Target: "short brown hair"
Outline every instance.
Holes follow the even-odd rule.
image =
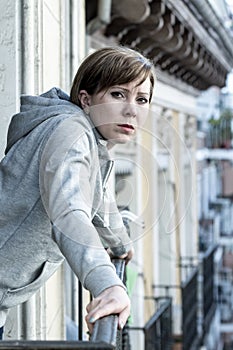
[[[119,47],[108,47],[102,48],[87,56],[80,66],[73,81],[70,96],[70,100],[77,105],[81,106],[78,95],[80,90],[86,90],[91,95],[107,89],[112,86],[124,84],[140,79],[139,85],[149,77],[151,83],[150,96],[149,101],[151,101],[155,79],[153,69],[153,64],[146,58],[138,52],[129,48],[117,46]]]

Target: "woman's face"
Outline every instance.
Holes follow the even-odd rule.
[[[80,91],[80,95],[83,91],[86,95],[86,97],[88,112],[93,123],[101,135],[112,144],[121,143],[125,143],[131,140],[136,134],[138,128],[143,125],[148,115],[149,108],[150,88],[151,85],[149,77],[139,86],[137,80],[126,84],[113,86],[104,91],[91,95],[87,94],[85,90]]]

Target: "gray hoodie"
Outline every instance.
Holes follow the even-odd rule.
[[[69,96],[59,89],[54,88],[39,96],[22,96],[21,101],[21,111],[13,117],[9,127],[6,154],[0,164],[0,326],[4,325],[6,310],[25,301],[33,295],[56,270],[65,258],[84,286],[95,296],[112,285],[122,285],[105,249],[109,246],[115,255],[121,255],[130,249],[130,242],[114,200],[108,188],[107,183],[113,164],[106,147],[106,143],[100,136],[89,119],[80,108],[69,101]]]

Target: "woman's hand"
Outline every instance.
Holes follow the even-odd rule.
[[[117,258],[125,260],[125,263],[128,264],[128,263],[132,258],[134,254],[134,248],[132,248],[126,253],[120,256],[117,256],[117,257],[114,255],[113,254],[110,248],[107,248],[107,251],[108,253],[112,260],[112,258],[116,258]]]
[[[126,254],[119,257],[120,259],[124,259],[126,264],[127,265],[129,261],[133,258],[134,252],[134,248],[131,248]]]
[[[123,328],[130,314],[130,300],[124,288],[120,286],[114,286],[109,288],[108,288],[102,292],[99,296],[94,299],[88,304],[86,309],[88,313],[85,319],[86,319],[87,325],[90,333],[92,333],[94,324],[96,320],[104,316],[114,314],[118,314],[118,328],[121,329]]]

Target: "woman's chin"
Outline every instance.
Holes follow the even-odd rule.
[[[117,144],[125,144],[131,141],[132,139],[132,137],[119,137],[121,138],[112,139],[108,141],[110,143],[114,145]]]

